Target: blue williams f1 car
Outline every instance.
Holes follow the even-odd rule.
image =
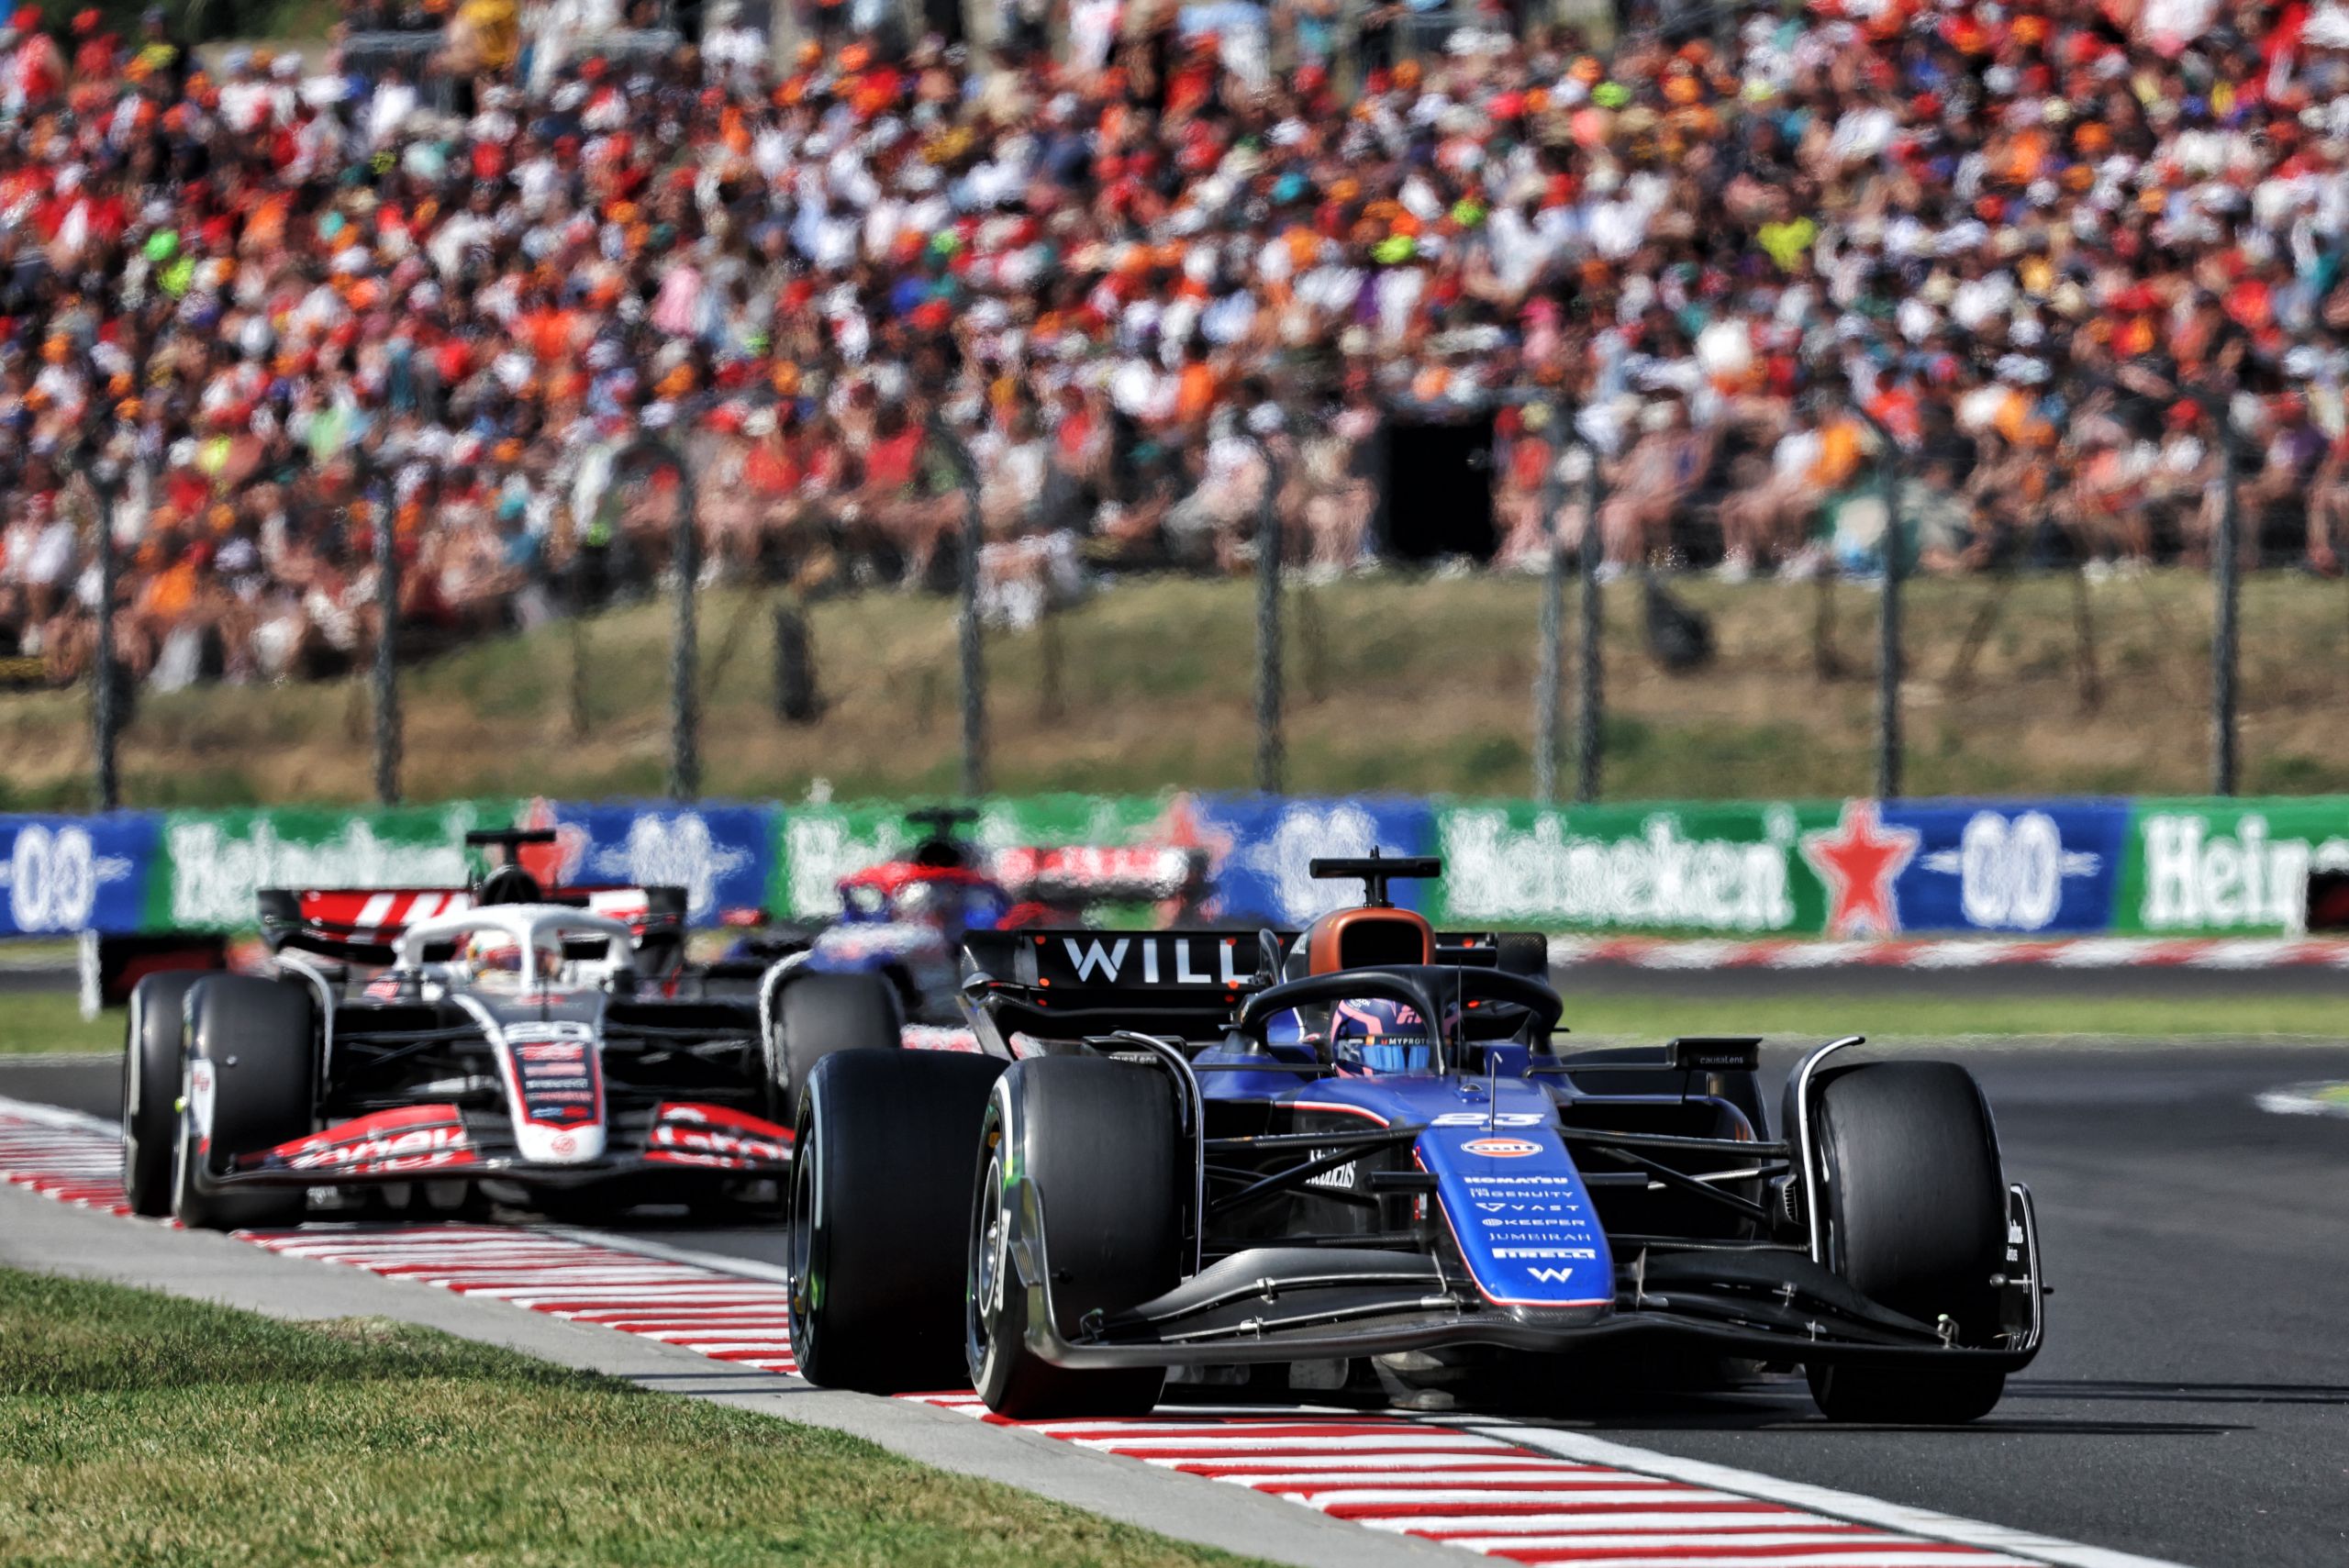
[[[1021,1418],[1147,1411],[1169,1380],[1233,1385],[1286,1373],[1291,1387],[1333,1389],[1368,1379],[1415,1402],[1441,1404],[1495,1382],[1524,1387],[1542,1364],[1800,1365],[1820,1407],[1834,1418],[1954,1422],[1985,1415],[2042,1343],[2043,1291],[2031,1194],[2004,1178],[1990,1110],[1968,1073],[1947,1062],[1854,1061],[1855,1037],[1819,1047],[1794,1069],[1775,1119],[1761,1103],[1753,1039],[1682,1039],[1656,1051],[1562,1051],[1553,1040],[1562,1010],[1537,938],[1443,934],[1385,897],[1389,877],[1436,875],[1435,861],[1316,862],[1315,875],[1364,878],[1369,899],[1297,933],[1030,930],[970,936],[963,991],[980,1056],[844,1051],[818,1065],[799,1105],[790,1202],[793,1337],[802,1371],[817,1382],[881,1392],[938,1386],[966,1373],[994,1410]]]

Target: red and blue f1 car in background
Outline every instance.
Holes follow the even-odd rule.
[[[789,1203],[793,1341],[801,1371],[818,1383],[882,1392],[940,1386],[966,1373],[992,1408],[1021,1418],[1146,1411],[1169,1380],[1330,1389],[1366,1378],[1423,1403],[1540,1385],[1542,1371],[1629,1361],[1708,1376],[1736,1363],[1803,1367],[1819,1405],[1835,1418],[1957,1422],[1985,1414],[2041,1346],[2043,1289],[2031,1195],[2004,1177],[1989,1107],[1969,1073],[1948,1062],[1856,1060],[1856,1036],[1815,1049],[1794,1070],[1775,1118],[1762,1105],[1753,1039],[1677,1040],[1657,1051],[1562,1051],[1559,995],[1542,980],[1540,942],[1493,933],[1442,935],[1386,897],[1387,878],[1437,874],[1433,860],[1317,861],[1316,876],[1364,878],[1369,897],[1297,933],[1036,929],[969,935],[963,992],[980,1055],[852,1051],[829,1054],[800,1095]]]

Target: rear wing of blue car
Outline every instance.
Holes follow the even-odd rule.
[[[1199,1039],[1218,1038],[1247,995],[1279,978],[1279,965],[1298,932],[1235,929],[1172,929],[1143,931],[1032,928],[966,934],[964,951],[965,994],[991,1009],[1004,1029],[1059,1039],[1129,1028]],[[1439,933],[1435,955],[1438,962],[1537,974],[1546,969],[1546,942],[1534,933]]]

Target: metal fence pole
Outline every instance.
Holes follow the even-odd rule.
[[[676,473],[679,493],[672,564],[677,580],[671,668],[673,732],[669,795],[679,802],[692,801],[699,796],[697,639],[696,602],[698,566],[696,495],[693,477],[681,454],[664,440],[642,436],[619,453],[613,466],[616,479],[644,462],[664,464]]]
[[[940,416],[933,414],[929,423],[930,434],[946,453],[965,499],[965,516],[959,535],[960,568],[958,625],[963,753],[962,784],[965,796],[984,795],[988,785],[985,654],[979,597],[982,516],[980,483],[975,463],[965,445]]]
[[[1899,686],[1902,671],[1901,603],[1900,595],[1903,568],[1899,491],[1902,448],[1886,426],[1870,412],[1854,405],[1854,411],[1872,428],[1883,448],[1876,473],[1886,514],[1880,598],[1877,712],[1878,740],[1876,792],[1878,799],[1894,800],[1901,795],[1902,744]]]
[[[1282,474],[1271,449],[1260,434],[1251,431],[1246,438],[1264,466],[1264,486],[1260,499],[1256,534],[1256,617],[1257,675],[1255,699],[1257,735],[1255,782],[1259,792],[1275,795],[1282,790],[1285,767],[1282,706],[1283,689],[1283,655],[1280,608],[1281,540],[1275,505]]]
[[[2220,495],[2214,550],[2214,628],[2211,651],[2211,793],[2227,797],[2236,792],[2238,758],[2237,706],[2239,583],[2238,554],[2239,520],[2235,475],[2235,442],[2221,411],[2217,431],[2220,458]]]
[[[379,626],[373,669],[373,746],[374,790],[381,805],[397,806],[401,797],[402,722],[398,698],[395,647],[398,626],[398,574],[395,507],[374,497],[370,484],[373,467],[363,448],[359,449],[358,475],[360,494],[370,502],[373,527],[373,556],[375,569]]]
[[[1580,588],[1580,623],[1576,753],[1576,800],[1585,804],[1597,801],[1601,788],[1603,706],[1601,656],[1603,606],[1597,570],[1603,545],[1598,520],[1604,497],[1604,484],[1598,450],[1577,433],[1572,441],[1586,454],[1586,515],[1578,560]]]
[[[121,725],[120,671],[115,635],[115,613],[119,565],[114,535],[115,515],[120,497],[123,472],[116,460],[103,457],[94,469],[99,509],[96,543],[99,585],[93,695],[94,761],[95,805],[100,811],[111,811],[119,807],[118,740]]]
[[[1542,468],[1542,539],[1550,552],[1542,568],[1542,646],[1536,650],[1533,675],[1533,798],[1546,805],[1558,798],[1558,697],[1564,676],[1566,606],[1566,553],[1558,535],[1558,509],[1564,502],[1564,490],[1559,482],[1558,467],[1566,460],[1564,451]],[[1564,422],[1555,405],[1550,406],[1550,422],[1564,429]]]

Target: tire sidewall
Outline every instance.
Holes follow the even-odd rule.
[[[174,1185],[181,1116],[179,1103],[184,1090],[184,1062],[187,997],[201,973],[168,971],[144,976],[132,990],[126,1021],[122,1124],[125,1194],[133,1212],[150,1217],[169,1215]]]
[[[306,1213],[307,1188],[300,1186],[218,1190],[206,1179],[223,1163],[221,1156],[252,1153],[313,1131],[317,1065],[315,1002],[289,983],[245,975],[214,974],[203,978],[188,994],[186,1044],[183,1055],[181,1112],[173,1180],[173,1216],[188,1228],[219,1229],[297,1224]],[[195,1080],[200,1066],[212,1073],[211,1129],[202,1128]],[[204,1149],[206,1140],[228,1148]]]

